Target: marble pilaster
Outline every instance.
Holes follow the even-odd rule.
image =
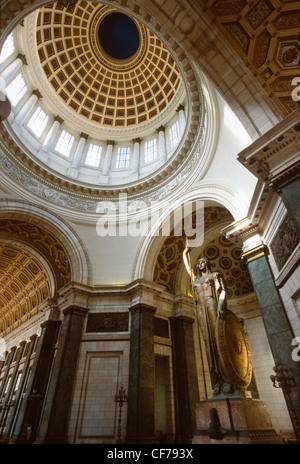
[[[155,443],[155,407],[154,403],[155,373],[154,334],[154,316],[156,308],[142,303],[138,303],[130,308],[131,314],[131,334],[130,357],[128,394],[127,432],[126,443]]]
[[[247,260],[248,268],[249,272],[260,308],[263,321],[274,360],[277,359],[286,367],[290,375],[293,375],[297,383],[295,387],[288,393],[283,390],[284,396],[287,393],[286,401],[295,430],[295,433],[299,440],[300,434],[300,363],[294,361],[292,356],[294,335],[278,290],[275,284],[273,275],[268,260],[268,249],[264,244],[248,251],[243,254],[243,258]]]
[[[174,381],[176,425],[176,442],[188,443],[191,442],[196,426],[195,419],[195,410],[196,404],[199,400],[199,394],[197,372],[194,343],[193,330],[194,318],[183,315],[170,318],[173,349]]]
[[[32,443],[36,440],[36,435],[41,416],[42,410],[47,389],[55,351],[55,347],[61,322],[56,320],[48,320],[41,325],[42,329],[29,381],[22,406],[22,412],[18,415],[21,420],[20,429],[16,443]]]
[[[86,309],[71,305],[63,311],[64,317],[60,331],[55,359],[50,380],[42,419],[38,435],[38,441],[51,444],[60,443],[67,443],[67,436],[69,415],[71,406],[72,394],[75,378],[80,345],[85,318],[87,313]]]

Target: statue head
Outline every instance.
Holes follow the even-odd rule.
[[[199,275],[203,275],[201,274],[208,271],[209,273],[211,270],[210,264],[208,259],[206,257],[202,257],[197,260],[196,270],[196,274]]]

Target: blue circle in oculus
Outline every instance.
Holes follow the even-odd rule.
[[[104,17],[99,26],[98,35],[100,43],[105,52],[112,58],[120,60],[126,60],[133,56],[138,50],[140,41],[138,29],[134,21],[128,16],[122,13],[115,12],[109,14]]]

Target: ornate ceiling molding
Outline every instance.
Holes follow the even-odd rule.
[[[120,193],[127,193],[129,200],[141,199],[147,203],[164,198],[183,185],[185,181],[192,182],[195,176],[199,177],[207,168],[213,154],[216,132],[212,125],[212,119],[215,115],[216,110],[212,95],[200,74],[185,61],[184,65],[187,73],[190,77],[190,90],[188,94],[190,103],[191,115],[188,129],[179,147],[174,155],[160,170],[138,182],[133,182],[124,186],[100,187],[80,183],[58,175],[38,162],[23,146],[14,142],[14,135],[5,123],[0,126],[1,139],[0,144],[0,162],[3,174],[33,194],[62,207],[95,213],[99,201],[115,201]],[[208,111],[206,98],[210,98],[210,106],[212,110]],[[209,97],[204,97],[203,89]]]
[[[18,247],[6,244],[2,242],[0,246],[0,254],[1,258],[0,269],[0,336],[5,336],[37,314],[39,305],[50,296],[50,286],[46,272],[38,260],[27,251]]]

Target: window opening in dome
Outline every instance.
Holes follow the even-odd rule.
[[[11,35],[10,33],[5,41],[0,54],[0,64],[3,63],[15,50],[15,48],[13,34],[12,32]]]
[[[74,140],[74,136],[73,136],[69,133],[63,130],[58,141],[56,145],[55,150],[61,154],[62,154],[67,157],[71,154],[70,153]]]
[[[6,92],[12,106],[16,106],[21,99],[25,94],[27,90],[27,87],[23,77],[21,74],[18,74],[14,80],[7,86]]]
[[[27,127],[39,138],[42,134],[46,126],[49,119],[49,118],[45,112],[39,107],[36,110],[30,119],[27,124]]]
[[[85,164],[94,167],[98,167],[100,163],[101,155],[102,151],[102,147],[98,145],[90,144],[87,154],[85,162]]]
[[[145,151],[144,156],[145,154],[145,163],[153,162],[156,157],[157,150],[156,145],[156,139],[152,139],[154,140],[147,141],[145,144],[145,148],[144,146]]]
[[[134,55],[138,50],[140,41],[138,29],[133,20],[128,16],[122,13],[113,12],[104,17],[99,26],[98,35],[100,43],[106,53],[111,57],[115,59],[122,60],[128,59]]]
[[[174,148],[177,143],[179,142],[180,138],[180,133],[179,124],[177,120],[176,123],[172,125],[169,131],[170,142],[171,148]]]
[[[117,153],[116,168],[127,168],[129,167],[130,153],[130,148],[128,147],[120,147]]]

